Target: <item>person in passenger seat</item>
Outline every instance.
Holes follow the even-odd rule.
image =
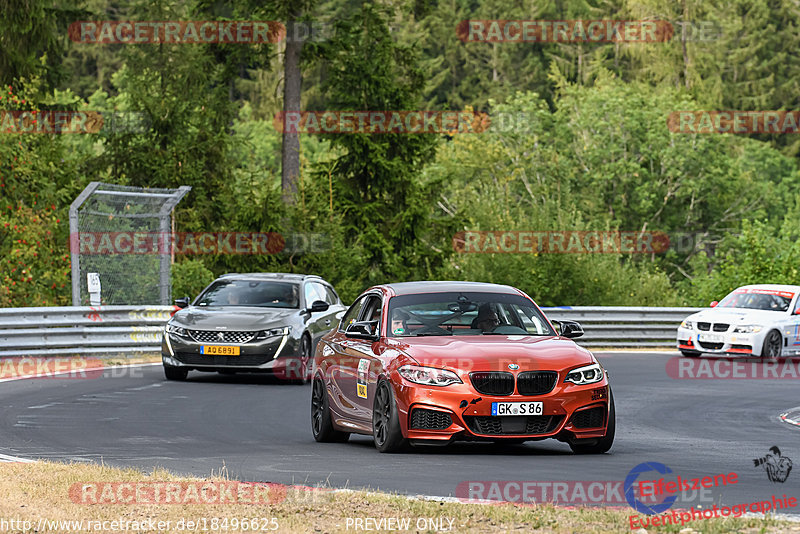
[[[369,316],[366,320],[375,322],[375,326],[373,332],[377,334],[380,327],[381,319],[381,308],[378,302],[373,308],[369,314]]]

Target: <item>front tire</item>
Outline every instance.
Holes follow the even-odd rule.
[[[403,437],[399,421],[397,407],[391,387],[388,381],[382,380],[378,382],[373,408],[373,437],[376,448],[383,453],[399,452],[407,448],[408,440]]]
[[[181,367],[172,366],[164,364],[164,370],[165,378],[170,381],[183,381],[187,379],[188,373],[188,369]]]
[[[335,430],[331,421],[328,395],[323,381],[319,378],[315,378],[313,382],[312,391],[311,413],[312,417],[312,432],[317,442],[345,442],[349,439],[350,433]]]
[[[312,370],[313,363],[311,351],[311,343],[309,337],[304,334],[301,339],[300,354],[300,358],[297,372],[300,376],[292,380],[292,384],[304,385],[309,383]]]
[[[682,350],[680,350],[680,352],[684,357],[695,358],[699,357],[700,353],[696,351]]]
[[[772,361],[776,360],[780,357],[782,349],[782,338],[780,333],[776,330],[771,330],[766,336],[763,343],[761,355],[762,359]]]
[[[598,440],[575,440],[569,443],[570,447],[575,454],[600,454],[605,453],[610,449],[613,444],[615,435],[615,408],[613,396],[609,387],[609,399],[610,405],[609,414],[609,418],[606,435]]]

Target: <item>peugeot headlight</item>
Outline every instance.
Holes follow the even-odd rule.
[[[175,336],[183,338],[189,338],[189,335],[187,329],[175,325],[170,323],[166,324],[166,332]]]
[[[591,384],[594,383],[599,382],[603,379],[604,373],[600,365],[595,363],[590,365],[578,368],[573,370],[568,373],[564,381],[579,385]]]
[[[685,320],[681,322],[681,328],[692,330],[693,329],[693,325],[692,321]]]
[[[451,371],[437,368],[414,365],[405,365],[398,369],[399,374],[405,379],[418,384],[437,386],[446,386],[457,383],[463,383],[457,374]]]
[[[734,328],[733,333],[756,333],[761,331],[763,327],[760,325],[739,325]]]
[[[254,339],[260,340],[267,339],[273,337],[288,335],[291,331],[291,327],[287,326],[286,327],[274,328],[272,329],[259,331]]]

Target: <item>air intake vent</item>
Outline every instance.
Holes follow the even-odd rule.
[[[487,395],[511,395],[514,391],[514,376],[508,372],[474,372],[469,374],[472,384],[479,393]]]

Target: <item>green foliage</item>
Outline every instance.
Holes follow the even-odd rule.
[[[48,85],[52,85],[61,75],[58,63],[66,41],[65,24],[58,24],[72,15],[72,11],[55,3],[39,0],[1,0],[0,5],[0,69],[0,85],[7,85],[42,73],[48,80]]]
[[[355,274],[363,284],[378,283],[387,279],[402,280],[419,276],[425,265],[438,262],[435,251],[423,245],[428,233],[428,191],[415,177],[434,154],[435,139],[432,135],[381,134],[358,133],[350,135],[326,135],[327,139],[340,155],[331,161],[319,166],[314,180],[332,177],[333,208],[342,216],[345,240],[361,246],[366,254],[366,269]],[[385,111],[418,109],[424,80],[414,49],[393,41],[387,21],[391,15],[365,2],[357,15],[337,23],[337,39],[324,50],[328,66],[328,78],[323,86],[330,110],[372,110]]]
[[[768,283],[797,285],[800,277],[800,245],[798,227],[796,223],[787,219],[787,223],[777,232],[762,221],[745,221],[742,225],[741,234],[730,236],[724,240],[715,255],[716,265],[709,271],[703,273],[701,267],[707,267],[707,257],[698,258],[698,271],[702,272],[692,280],[691,285],[692,304],[706,306],[711,300],[719,300],[736,287],[748,284],[763,284]]]
[[[172,266],[171,272],[172,282],[172,293],[174,298],[180,298],[186,296],[193,298],[199,294],[204,288],[214,280],[214,275],[205,265],[202,260],[196,259],[188,259],[175,262]]]
[[[723,236],[737,232],[742,218],[767,216],[775,226],[784,222],[798,186],[798,174],[793,162],[763,143],[742,137],[675,134],[666,129],[666,117],[674,109],[693,109],[697,105],[674,89],[650,90],[601,73],[591,89],[557,79],[559,91],[554,114],[536,94],[520,93],[504,104],[493,104],[493,114],[518,117],[519,131],[457,136],[439,151],[435,164],[426,168],[425,176],[449,185],[439,198],[464,230],[503,231],[626,231],[693,232]],[[675,247],[662,255],[553,254],[456,254],[442,276],[507,283],[523,287],[546,304],[677,304],[686,299],[672,288],[694,269],[693,258],[701,249],[681,250]]]
[[[61,220],[58,216],[54,205],[45,207],[35,206],[0,206],[0,281],[0,307],[27,306],[54,306],[71,304],[69,280],[70,264],[68,250],[65,246],[67,236]]]
[[[225,272],[276,271],[318,273],[334,283],[346,302],[374,283],[414,279],[459,279],[493,281],[519,286],[544,305],[646,305],[707,304],[740,284],[760,282],[798,283],[798,141],[796,136],[689,135],[669,132],[665,119],[673,111],[712,109],[798,109],[797,8],[791,0],[738,0],[724,5],[714,0],[622,0],[609,2],[403,1],[378,4],[337,0],[292,2],[135,0],[124,5],[104,0],[50,4],[29,0],[17,4],[0,1],[0,83],[0,110],[88,110],[144,112],[151,122],[145,131],[120,131],[86,135],[0,135],[0,306],[69,304],[68,205],[90,180],[151,187],[193,187],[174,213],[177,231],[278,232],[287,238],[287,248],[277,254],[180,257],[173,270],[174,295],[195,295],[212,277]],[[295,205],[284,204],[280,188],[281,135],[271,120],[281,106],[284,45],[84,45],[66,41],[66,25],[73,20],[283,20],[299,12],[303,21],[332,23],[328,41],[304,43],[303,52],[303,110],[476,110],[514,118],[517,129],[451,136],[394,134],[300,135],[301,176]],[[702,236],[701,243],[687,250],[675,247],[662,254],[462,254],[453,249],[453,234],[467,230],[658,231]],[[666,43],[463,43],[455,27],[467,19],[670,20],[678,33]],[[711,21],[721,31],[706,42],[682,33],[679,21]],[[136,271],[133,257],[120,262]]]

